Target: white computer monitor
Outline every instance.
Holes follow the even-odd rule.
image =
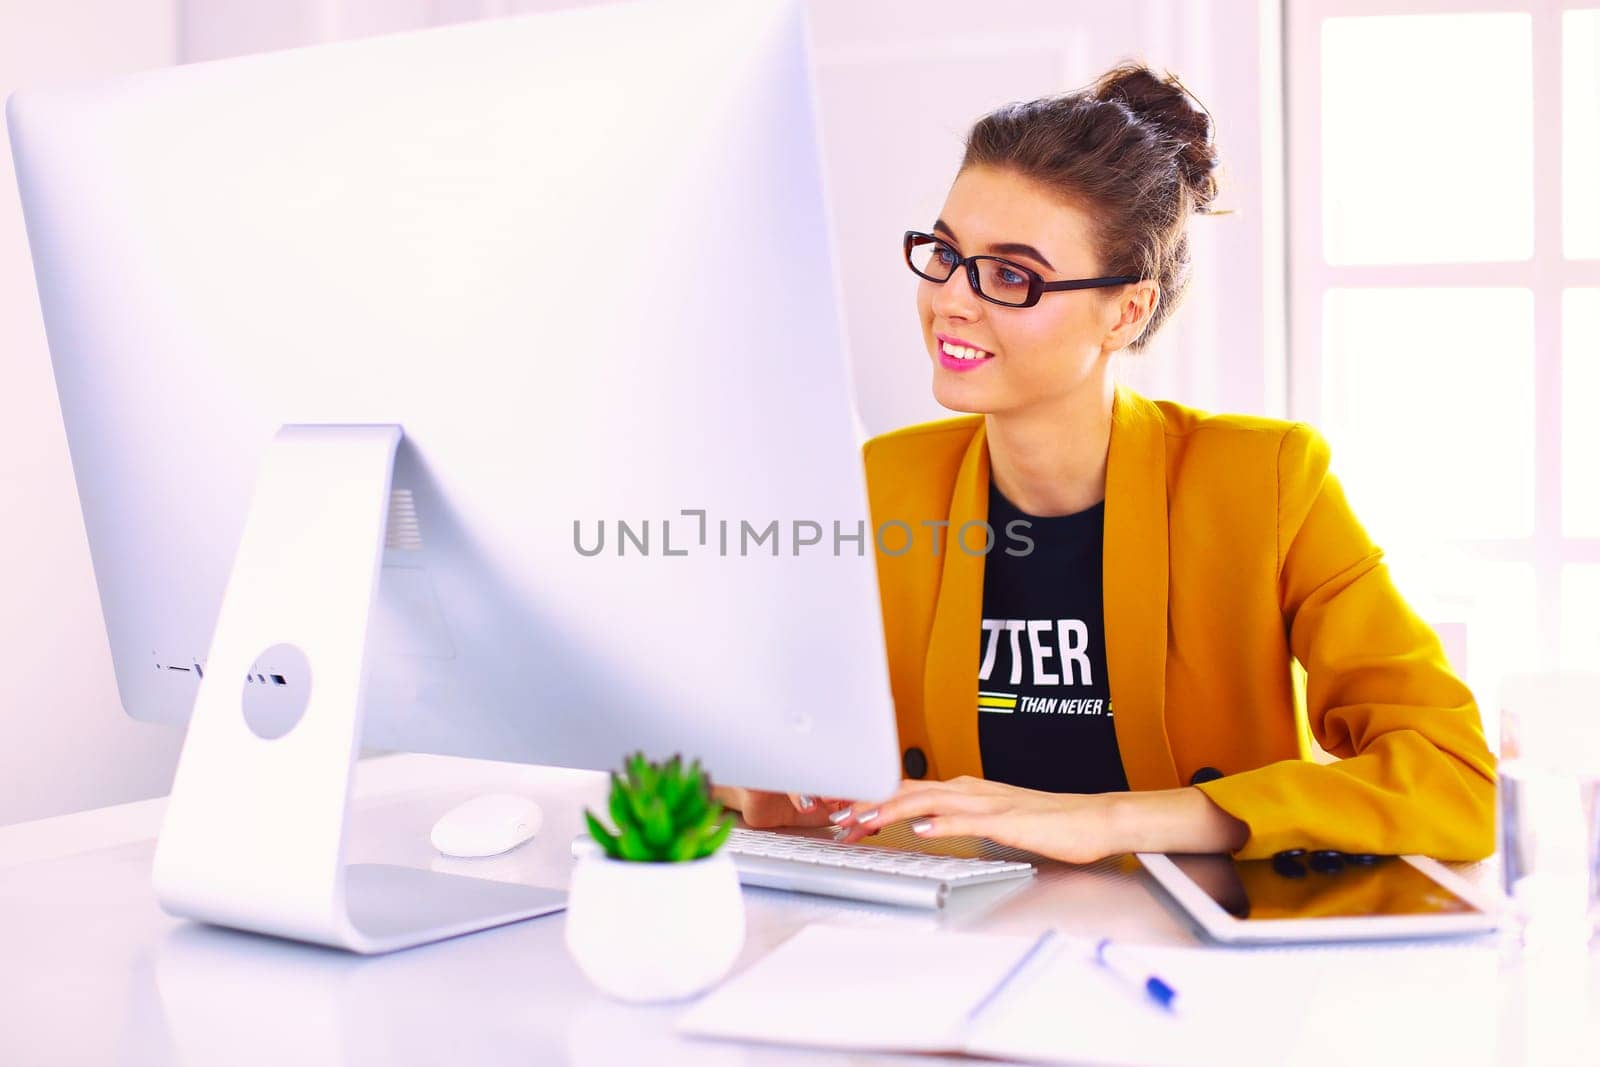
[[[698,756],[720,781],[834,795],[886,795],[899,772],[862,468],[819,154],[804,10],[797,0],[680,0],[600,6],[158,71],[93,87],[16,94],[6,108],[56,380],[122,703],[136,718],[190,725],[156,867],[164,904],[180,913],[373,951],[413,938],[419,919],[374,919],[352,875],[324,873],[334,838],[296,843],[342,808],[353,735],[369,746],[591,768],[614,767],[627,751]],[[295,885],[258,886],[273,864],[340,879],[359,937],[315,908],[262,924],[214,901],[296,893]],[[213,821],[231,802],[243,844],[226,845]]]

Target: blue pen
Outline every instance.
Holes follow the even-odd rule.
[[[1120,945],[1114,945],[1110,938],[1104,938],[1096,944],[1095,957],[1101,965],[1136,988],[1140,989],[1152,1000],[1166,1010],[1172,1010],[1177,991],[1162,979],[1156,976]]]

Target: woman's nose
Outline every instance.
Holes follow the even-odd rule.
[[[945,318],[974,319],[981,313],[981,300],[973,290],[966,269],[958,269],[943,283],[930,283],[936,286],[930,302],[931,308],[937,316]]]

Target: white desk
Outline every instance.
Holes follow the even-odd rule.
[[[949,1063],[949,1058],[840,1055],[681,1040],[670,1029],[682,1006],[639,1008],[613,1003],[590,988],[565,953],[560,914],[386,956],[369,958],[188,924],[161,913],[150,890],[150,860],[165,801],[153,800],[0,829],[0,1064],[235,1065],[577,1064],[586,1067],[693,1063],[706,1067],[752,1064]],[[363,762],[358,771],[350,860],[403,863],[551,886],[565,886],[572,863],[569,850],[584,805],[602,808],[606,779],[599,774],[426,756],[390,756]],[[1192,944],[1195,939],[1177,915],[1125,862],[1109,861],[1084,869],[1044,863],[1032,886],[942,915],[746,889],[749,933],[741,968],[809,921],[1031,932],[1049,926],[1147,943]],[[1416,1019],[1422,1033],[1450,1031],[1459,1063],[1597,1062],[1600,1045],[1539,1047],[1551,1011],[1558,1030],[1575,1012],[1600,1018],[1600,954],[1588,959],[1589,986],[1551,999],[1503,966],[1485,968],[1482,985],[1452,1019]],[[451,805],[491,788],[523,791],[543,804],[547,820],[539,837],[504,857],[477,861],[443,860],[426,843],[431,822]],[[1326,1019],[1325,1062],[1348,1062],[1373,1037],[1347,1016]],[[1378,964],[1372,993],[1388,1003],[1405,1002],[1406,989],[1387,990]]]

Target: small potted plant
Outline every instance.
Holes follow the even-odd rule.
[[[696,761],[685,769],[679,756],[657,765],[639,753],[626,760],[623,774],[612,773],[609,810],[613,828],[607,828],[591,810],[584,813],[594,847],[578,861],[571,883],[565,922],[567,946],[582,972],[599,988],[618,999],[637,1002],[671,1000],[692,996],[712,986],[729,971],[744,944],[745,920],[737,873],[730,858],[719,851],[735,821],[711,798],[709,781]]]

